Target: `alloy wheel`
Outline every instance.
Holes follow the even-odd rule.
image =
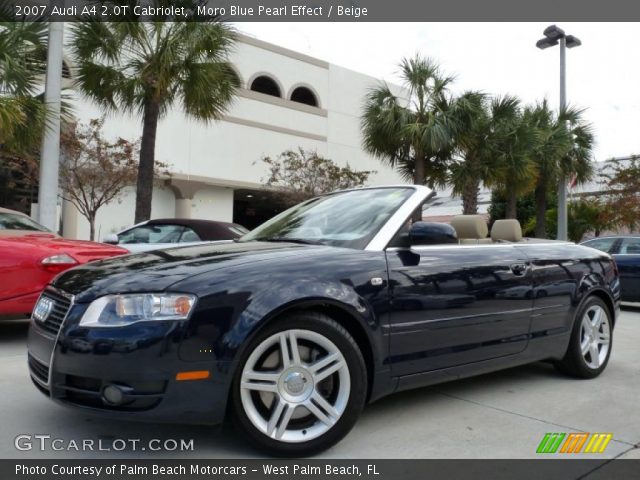
[[[343,354],[333,342],[321,334],[310,330],[292,329],[279,332],[267,338],[258,345],[248,358],[243,368],[240,384],[241,404],[251,423],[263,434],[275,440],[291,443],[305,442],[321,436],[331,429],[341,417],[347,407],[351,386],[349,369]]]
[[[608,315],[600,305],[593,305],[587,309],[582,318],[580,336],[580,351],[588,367],[595,370],[599,368],[606,361],[610,346],[610,325]]]

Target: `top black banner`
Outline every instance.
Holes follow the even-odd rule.
[[[0,21],[33,21],[37,20],[58,21],[209,21],[213,18],[232,22],[271,22],[276,21],[299,22],[378,22],[457,21],[640,21],[640,2],[628,0],[522,0],[275,0],[57,0],[50,1],[26,0],[2,0],[3,6],[0,10]]]

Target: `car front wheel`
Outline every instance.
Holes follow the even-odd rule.
[[[232,395],[235,423],[255,445],[274,454],[288,456],[309,455],[328,448],[345,436],[355,423],[365,403],[367,389],[365,364],[361,352],[351,335],[337,322],[319,313],[304,312],[292,315],[268,327],[255,338],[243,356],[235,376]]]

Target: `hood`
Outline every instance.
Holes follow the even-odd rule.
[[[162,291],[178,281],[194,276],[223,268],[232,268],[249,262],[254,263],[306,254],[311,249],[324,249],[329,247],[303,245],[287,243],[253,242],[241,243],[206,244],[152,251],[104,260],[81,266],[65,271],[55,278],[52,285],[76,296],[77,302],[88,302],[99,296],[108,294]]]
[[[124,254],[129,252],[121,247],[90,241],[72,240],[62,238],[54,234],[43,232],[29,232],[17,231],[13,234],[6,234],[0,235],[0,242],[4,244],[16,242],[20,243],[22,246],[27,245],[35,247],[42,251],[43,255],[50,254],[65,253],[72,256],[81,263],[85,263],[91,261]]]

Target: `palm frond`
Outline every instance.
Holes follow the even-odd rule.
[[[78,72],[75,80],[77,88],[106,111],[123,111],[141,115],[148,102],[155,102],[162,117],[177,100],[186,115],[205,122],[221,118],[228,108],[239,85],[237,78],[229,64],[228,57],[233,45],[234,30],[228,25],[213,21],[193,22],[79,22],[72,26],[72,40],[69,44]]]

